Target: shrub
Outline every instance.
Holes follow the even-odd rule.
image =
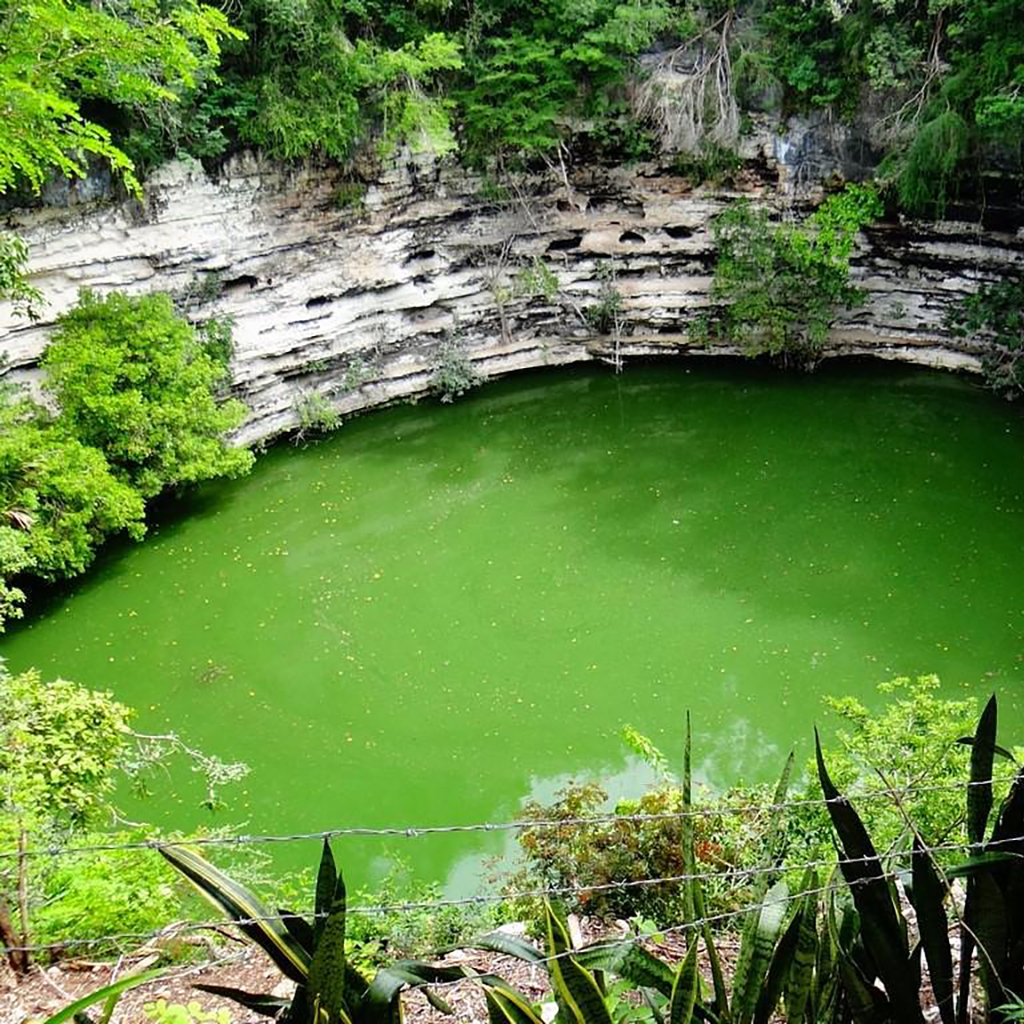
[[[97,546],[108,535],[124,528],[137,539],[144,531],[142,498],[129,484],[116,479],[103,453],[83,443],[50,419],[46,411],[24,400],[0,408],[0,529],[5,535],[0,551],[6,551],[6,572],[29,571],[48,580],[79,574],[91,563]]]
[[[134,298],[115,292],[103,299],[83,290],[77,306],[61,317],[42,361],[46,374],[46,387],[60,407],[59,423],[67,433],[104,454],[115,473],[148,499],[168,487],[189,484],[219,476],[245,473],[254,462],[251,452],[229,446],[224,438],[244,420],[245,408],[237,401],[218,402],[215,396],[226,377],[225,365],[212,357],[193,328],[175,313],[170,297],[159,294]]]
[[[990,386],[1009,398],[1014,398],[1024,392],[1024,276],[982,285],[976,293],[955,305],[947,315],[946,323],[958,336],[971,338],[985,345],[983,369]]]
[[[852,185],[824,202],[802,227],[774,223],[767,212],[741,200],[714,219],[712,229],[718,251],[712,297],[722,303],[707,326],[708,336],[737,345],[749,356],[765,354],[808,365],[814,364],[840,308],[850,308],[861,300],[861,292],[849,283],[849,261],[857,231],[883,212],[876,190],[868,186]]]
[[[854,797],[889,786],[920,789],[902,799],[902,809],[887,798],[863,800],[861,813],[879,844],[886,849],[908,842],[906,811],[912,818],[927,843],[965,843],[961,785],[969,758],[968,749],[956,741],[972,732],[978,709],[974,699],[950,700],[937,696],[937,678],[899,678],[879,686],[885,705],[874,711],[855,698],[825,698],[825,704],[840,720],[836,739],[826,752],[834,779]],[[626,743],[658,772],[659,781],[637,799],[621,800],[608,812],[606,793],[594,783],[572,783],[550,804],[528,803],[522,812],[525,820],[568,821],[612,813],[611,821],[523,830],[519,838],[526,865],[511,888],[600,886],[615,882],[677,876],[683,872],[680,819],[629,822],[626,815],[675,814],[682,808],[682,789],[661,753],[645,738],[627,728]],[[701,815],[694,819],[694,853],[698,870],[711,876],[705,879],[706,900],[710,913],[728,913],[750,902],[751,882],[734,874],[756,866],[778,816],[758,808],[775,802],[769,786],[739,786],[721,793],[700,796]],[[677,921],[683,912],[684,890],[675,883],[629,887],[579,895],[575,908],[602,918],[645,917],[666,925]],[[785,839],[789,864],[827,859],[833,852],[831,828],[811,763],[806,782],[786,816]],[[1013,770],[997,764],[997,778],[1002,786]],[[524,904],[523,912],[536,913],[534,904]]]
[[[170,755],[183,754],[204,775],[211,804],[220,786],[243,777],[247,770],[243,764],[227,764],[185,745],[174,733],[157,737],[137,733],[129,727],[133,712],[110,695],[62,679],[45,683],[35,669],[13,676],[0,659],[0,850],[41,844],[58,851],[77,838],[84,838],[112,812],[112,798],[118,781],[141,782],[154,768],[162,768]],[[107,851],[100,856],[71,854],[61,858],[31,858],[0,861],[0,936],[11,928],[6,907],[19,904],[21,940],[30,938],[30,914],[44,941],[56,943],[87,931],[94,935],[131,931],[133,921],[144,931],[169,920],[168,883],[173,874],[154,862],[150,851]]]
[[[312,435],[332,432],[341,425],[341,417],[326,397],[317,392],[307,391],[299,394],[294,401],[293,405],[298,421],[298,427],[295,437],[296,441],[301,441]]]
[[[431,383],[431,390],[445,403],[453,402],[457,398],[480,383],[480,378],[462,345],[456,339],[446,338],[439,348],[437,365]]]

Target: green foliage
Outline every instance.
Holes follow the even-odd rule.
[[[342,387],[349,392],[357,390],[373,379],[373,370],[367,363],[358,356],[354,356],[349,361],[342,379]]]
[[[0,194],[24,181],[38,192],[52,170],[69,177],[85,175],[87,153],[106,158],[134,192],[140,190],[129,158],[114,142],[108,129],[82,113],[83,101],[100,101],[131,112],[151,111],[172,105],[216,63],[222,38],[239,36],[219,9],[187,0],[161,5],[152,0],[133,0],[112,13],[100,5],[64,0],[16,0],[6,9],[0,55],[0,91],[6,100],[4,114],[0,119]]]
[[[531,155],[551,153],[576,133],[606,134],[625,112],[622,91],[631,60],[672,24],[675,14],[666,0],[642,0],[628,5],[609,0],[599,0],[583,5],[567,0],[545,0],[528,11],[498,2],[480,5],[489,29],[467,62],[465,81],[457,96],[470,155],[482,158],[497,151]]]
[[[24,592],[16,581],[25,574],[52,580],[76,575],[87,568],[105,537],[124,529],[136,540],[144,533],[144,501],[164,489],[246,471],[254,461],[251,452],[226,445],[225,434],[241,422],[245,409],[238,401],[217,401],[216,391],[225,380],[232,349],[230,319],[209,319],[195,328],[175,313],[170,297],[158,295],[133,299],[115,292],[103,301],[84,291],[79,304],[61,318],[42,360],[47,375],[45,383],[58,408],[56,415],[14,392],[0,392],[0,623],[20,615]]]
[[[95,818],[114,786],[114,779],[125,745],[130,711],[106,693],[94,692],[62,679],[44,685],[40,674],[32,669],[14,677],[0,661],[0,808],[3,814],[15,818],[21,827],[81,827]]]
[[[341,416],[324,395],[314,391],[305,391],[298,394],[293,405],[298,421],[298,427],[295,437],[296,441],[302,441],[312,435],[329,433],[339,428],[341,424]]]
[[[99,543],[108,535],[123,529],[137,539],[144,532],[142,500],[135,490],[116,479],[102,453],[69,436],[39,408],[24,400],[0,406],[0,631],[5,619],[20,617],[24,593],[13,581],[25,573],[51,580],[81,573],[91,562]]]
[[[855,17],[836,17],[836,11],[843,9],[824,0],[772,0],[765,12],[763,20],[768,39],[767,63],[771,73],[786,87],[791,105],[817,107],[839,106],[845,113],[850,111],[864,77],[863,69],[856,64],[860,46],[853,43],[863,32],[861,21]]]
[[[210,792],[245,775],[245,765],[227,764],[184,745],[176,735],[148,736],[131,730],[132,711],[104,692],[94,691],[65,680],[45,682],[35,669],[13,676],[0,659],[0,849],[40,846],[66,851],[63,857],[0,860],[0,907],[18,904],[22,938],[57,944],[71,937],[110,935],[136,930],[143,932],[170,922],[178,913],[173,901],[175,876],[147,850],[111,850],[97,854],[76,854],[65,847],[84,840],[110,816],[116,785],[141,782],[158,768],[163,775],[170,755],[185,754],[193,769],[204,774]],[[103,833],[102,843],[136,842],[149,837],[142,832]]]
[[[221,84],[210,88],[207,101],[222,119],[226,135],[288,159],[320,153],[343,161],[373,139],[384,153],[402,141],[414,149],[446,153],[454,147],[448,104],[439,93],[440,80],[461,68],[460,44],[439,28],[433,31],[422,19],[402,20],[389,32],[380,18],[398,15],[398,5],[349,2],[334,4],[321,0],[252,0],[241,9],[241,24],[249,36],[249,44],[232,49],[226,58]]]
[[[356,181],[346,181],[338,185],[333,194],[332,201],[335,207],[339,209],[360,210],[364,209],[367,187],[364,183]]]
[[[398,997],[404,988],[475,977],[491,991],[493,987],[509,988],[498,979],[461,967],[437,967],[405,959],[377,971],[370,982],[350,960],[345,949],[348,918],[345,885],[335,863],[329,842],[325,840],[316,882],[313,920],[308,920],[286,909],[273,915],[258,898],[193,851],[183,847],[161,847],[160,853],[199,889],[200,893],[230,918],[248,938],[263,949],[282,973],[297,984],[291,1000],[219,986],[199,985],[200,990],[225,997],[259,1013],[300,1024],[377,1024],[402,1020]]]
[[[672,172],[698,185],[707,184],[720,186],[733,184],[738,173],[743,165],[742,158],[732,151],[720,145],[709,143],[696,152],[678,154],[672,161]]]
[[[860,292],[849,283],[849,259],[858,230],[882,213],[881,203],[875,190],[868,186],[851,185],[825,201],[802,227],[774,223],[767,212],[740,200],[716,218],[712,226],[718,252],[712,296],[723,304],[709,328],[710,336],[740,347],[748,356],[766,354],[812,365],[840,308],[850,308],[860,300]]]
[[[60,406],[60,423],[66,432],[103,453],[115,473],[146,499],[169,487],[176,487],[224,475],[237,475],[250,469],[254,458],[249,451],[227,446],[224,436],[243,421],[245,409],[238,401],[217,402],[215,392],[225,379],[226,368],[211,356],[193,328],[175,314],[170,298],[159,294],[134,298],[115,292],[103,299],[83,290],[78,305],[62,316],[41,361],[46,373],[45,387]]]
[[[462,344],[455,338],[448,337],[441,343],[438,353],[438,358],[431,384],[431,389],[443,403],[450,403],[482,382]]]
[[[360,889],[352,895],[352,903],[362,906],[398,906],[404,909],[381,913],[350,915],[346,930],[346,950],[349,960],[362,970],[371,971],[394,960],[432,956],[440,950],[458,947],[483,929],[493,926],[493,909],[486,906],[432,906],[445,896],[439,885],[415,880],[404,865],[397,863],[380,883],[371,888]]]
[[[1008,755],[996,745],[997,725],[996,697],[990,698],[973,733],[965,739],[971,750],[966,792],[967,860],[944,871],[915,834],[910,883],[902,876],[907,899],[914,908],[933,989],[944,1024],[954,1024],[954,979],[945,906],[950,878],[960,875],[968,879],[959,945],[960,962],[958,1005],[965,1014],[972,982],[971,954],[978,951],[978,969],[988,1008],[1006,1005],[1008,994],[1024,990],[1024,966],[1015,945],[1024,923],[1016,893],[1024,883],[1024,770],[1016,770],[1009,792],[994,813],[994,758]],[[816,750],[818,774],[842,857],[841,868],[858,915],[859,939],[870,957],[851,957],[843,982],[852,1002],[856,985],[871,987],[877,977],[884,985],[884,996],[876,991],[874,1001],[880,1019],[923,1022],[920,971],[906,969],[911,962],[904,906],[886,872],[870,833],[856,810],[834,785],[819,743]],[[1002,1021],[1002,1011],[994,1010],[985,1019]],[[912,814],[907,813],[907,826],[917,824]]]
[[[148,848],[83,854],[68,852],[50,864],[34,866],[33,883],[38,895],[32,919],[34,941],[39,944],[60,946],[66,939],[131,933],[146,934],[181,919],[180,898],[180,878]],[[140,842],[152,838],[147,831],[121,831],[93,835],[86,831],[75,837],[77,842],[87,846],[92,841],[114,845]],[[117,955],[120,951],[116,940],[108,945],[98,944],[89,946],[89,956]]]
[[[38,319],[40,307],[43,301],[41,292],[30,284],[27,279],[28,246],[21,237],[9,232],[0,232],[0,301],[10,302],[16,315]]]
[[[910,213],[942,215],[956,188],[969,147],[970,129],[961,114],[951,109],[945,109],[936,116],[921,123],[906,151],[892,157],[888,163],[888,170],[895,180],[899,201]]]
[[[174,1003],[168,1004],[166,1000],[160,999],[155,1002],[143,1005],[143,1011],[147,1019],[159,1024],[231,1024],[230,1012],[222,1008],[215,1011],[208,1011],[197,1001],[193,1000],[186,1004]]]
[[[884,0],[855,4],[824,0],[771,0],[759,22],[767,37],[767,66],[787,90],[789,107],[827,107],[851,117],[867,102],[885,113],[876,119],[875,133],[888,152],[884,170],[903,208],[915,216],[940,216],[960,192],[978,194],[980,174],[992,163],[1021,174],[1021,144],[1024,139],[1024,70],[1024,26],[1015,0]]]
[[[830,772],[836,783],[852,796],[866,789],[877,790],[880,786],[924,790],[907,794],[899,808],[888,801],[874,799],[868,812],[871,832],[884,850],[909,841],[907,815],[927,844],[965,843],[962,795],[955,788],[966,774],[970,751],[957,740],[972,733],[978,715],[977,704],[972,698],[953,700],[937,696],[939,681],[936,676],[900,677],[879,685],[879,693],[889,699],[882,709],[873,713],[857,698],[825,698],[825,702],[842,723],[829,753]],[[1008,767],[1001,767],[998,774],[1005,780],[1013,773]]]
[[[600,264],[596,275],[599,282],[596,302],[584,308],[583,313],[589,325],[597,332],[603,334],[617,334],[620,328],[620,316],[623,305],[623,297],[616,284],[614,268],[606,264]]]
[[[553,272],[547,262],[541,257],[535,256],[528,265],[519,271],[513,283],[511,298],[542,298],[550,302],[557,294],[559,290],[559,283],[557,275]]]
[[[6,577],[25,570],[49,580],[75,575],[88,567],[100,542],[110,534],[125,528],[136,539],[144,533],[142,498],[131,486],[117,479],[102,452],[67,434],[62,425],[28,401],[17,401],[0,408],[0,560]]]
[[[946,323],[958,336],[971,338],[984,344],[983,367],[990,386],[1010,399],[1018,396],[1024,389],[1024,276],[982,285],[978,291],[959,302],[948,312]]]

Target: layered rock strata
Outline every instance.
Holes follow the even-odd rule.
[[[326,168],[289,169],[249,156],[235,159],[213,178],[197,164],[171,163],[149,180],[145,202],[99,200],[12,211],[7,223],[30,241],[34,280],[47,298],[44,318],[33,325],[0,312],[1,346],[15,375],[31,376],[54,318],[74,302],[78,289],[188,292],[195,316],[231,316],[234,322],[233,390],[252,410],[237,440],[252,443],[296,428],[304,407],[326,403],[343,414],[428,392],[440,364],[462,351],[483,377],[548,365],[692,353],[732,354],[727,348],[704,349],[690,337],[694,319],[708,308],[714,252],[708,226],[714,214],[740,194],[771,204],[786,216],[784,167],[769,159],[753,160],[736,189],[695,188],[684,178],[652,168],[608,168],[524,181],[512,192],[454,166],[399,159],[367,185]],[[854,278],[866,292],[866,303],[835,323],[826,355],[867,355],[964,370],[979,369],[979,351],[943,328],[943,316],[951,301],[1024,261],[1024,236],[951,223],[921,227],[885,222],[865,233],[855,258]]]

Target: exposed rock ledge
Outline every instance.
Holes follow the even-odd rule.
[[[286,169],[249,156],[234,160],[215,181],[194,164],[170,163],[150,180],[145,204],[109,202],[15,211],[8,222],[30,240],[34,278],[48,300],[46,319],[32,326],[0,310],[3,349],[16,373],[30,376],[53,318],[72,304],[78,289],[179,290],[215,271],[221,293],[201,311],[235,318],[234,390],[253,410],[238,439],[254,443],[297,425],[296,401],[303,392],[319,392],[343,414],[427,391],[445,340],[457,339],[482,375],[578,361],[707,351],[687,341],[688,324],[707,305],[713,252],[707,224],[731,195],[692,189],[684,179],[648,169],[602,169],[577,175],[570,184],[532,182],[528,195],[496,203],[481,180],[455,167],[402,160],[359,194],[335,169]],[[835,326],[828,355],[866,354],[941,367],[978,370],[978,354],[943,330],[942,318],[949,301],[1024,260],[1024,236],[950,223],[922,228],[887,223],[869,231],[856,257],[855,277],[868,294],[867,303]],[[611,274],[623,300],[619,338],[596,335],[581,312],[596,303]],[[521,271],[540,257],[558,278],[554,297],[525,294]],[[767,201],[780,194],[770,160],[745,191]]]

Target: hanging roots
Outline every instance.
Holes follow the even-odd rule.
[[[644,72],[630,87],[630,100],[636,117],[652,124],[658,133],[663,151],[670,152],[695,153],[710,144],[732,149],[739,135],[739,112],[732,88],[732,71],[729,50],[729,33],[733,17],[731,13],[671,51],[644,58],[642,64]]]

